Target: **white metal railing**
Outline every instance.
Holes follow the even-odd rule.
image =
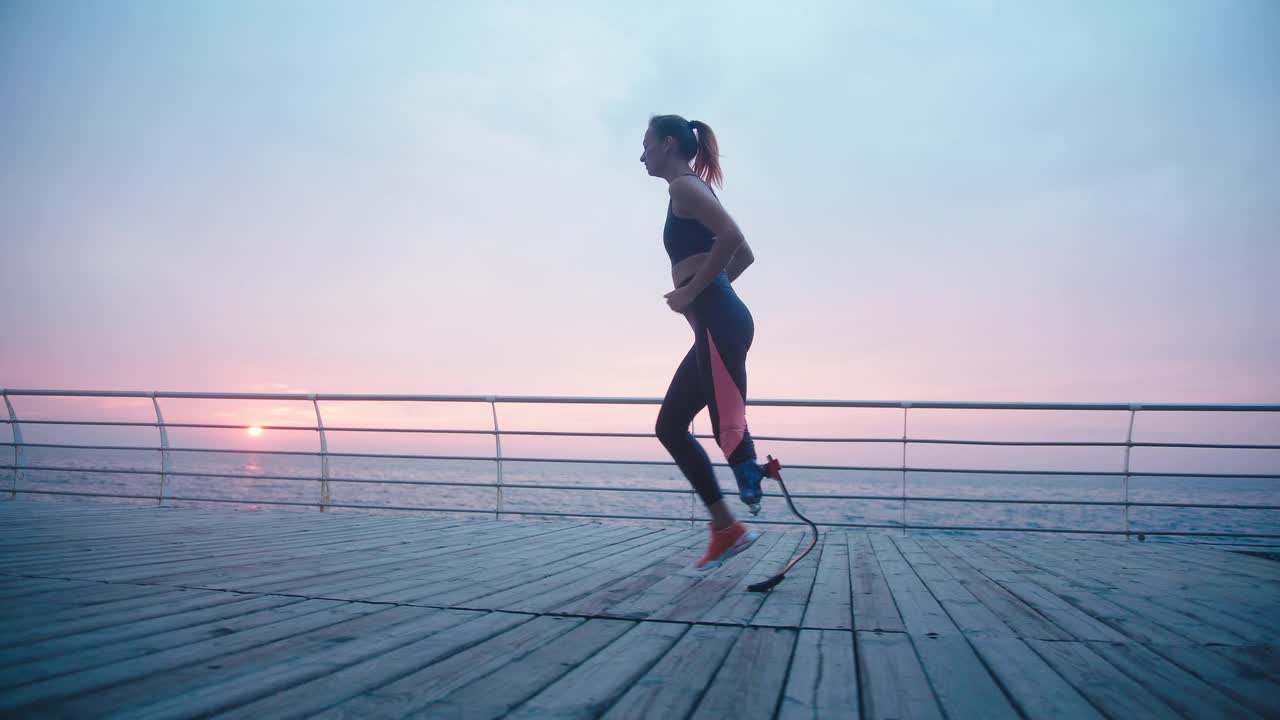
[[[659,516],[504,509],[503,489],[520,489],[654,493],[688,493],[696,499],[691,489],[512,483],[503,482],[503,462],[548,462],[620,465],[671,466],[671,461],[503,456],[501,436],[532,436],[650,438],[652,433],[564,431],[500,430],[497,404],[547,404],[660,405],[661,398],[464,395],[420,395],[92,391],[0,389],[7,409],[12,442],[0,444],[13,449],[13,464],[0,464],[0,469],[13,471],[12,499],[19,493],[143,499],[241,503],[308,506],[388,510],[526,515],[676,521],[683,522],[695,519]],[[1186,443],[1133,441],[1134,420],[1139,411],[1276,413],[1280,404],[1196,404],[1076,403],[753,399],[748,406],[824,408],[901,408],[903,415],[902,437],[809,437],[753,435],[754,440],[833,443],[901,443],[901,466],[863,466],[787,463],[787,469],[901,472],[900,492],[896,495],[791,493],[793,498],[890,501],[901,503],[901,523],[819,522],[827,526],[969,531],[1014,531],[1125,535],[1151,535],[1280,538],[1280,533],[1189,531],[1169,529],[1130,530],[1129,509],[1135,507],[1215,509],[1280,510],[1280,505],[1216,503],[1142,502],[1129,500],[1129,477],[1207,477],[1280,480],[1280,474],[1136,472],[1130,468],[1130,452],[1135,447],[1280,450],[1280,445],[1249,443]],[[907,432],[908,413],[912,408],[984,410],[1076,410],[1129,412],[1125,441],[1013,441],[911,438]],[[165,399],[310,401],[315,409],[316,425],[255,425],[264,430],[318,432],[319,451],[255,450],[169,446],[168,429],[248,429],[247,425],[207,423],[165,423],[159,401]],[[1122,501],[907,496],[906,476],[908,472],[1083,476],[1113,476],[1122,478]],[[1117,471],[1030,470],[917,467],[907,466],[907,446],[931,444],[978,446],[1095,447],[1125,447],[1124,468]],[[908,524],[907,507],[910,502],[925,502],[1123,507],[1124,522],[1122,530]],[[450,402],[490,404],[493,429],[347,427],[325,426],[319,402]],[[334,503],[330,493],[330,482],[494,488],[494,509],[454,508]],[[407,433],[493,435],[495,446],[494,456],[330,452],[325,432]],[[478,461],[496,463],[495,483],[332,477],[330,457]],[[151,398],[156,422],[19,419],[10,398],[19,396]],[[320,481],[319,502],[235,498],[181,497],[165,493],[172,476]],[[319,457],[319,477],[174,471],[170,459],[172,452],[192,452]],[[161,475],[156,495],[143,495],[21,488],[27,471],[56,471]],[[24,443],[21,425],[53,425],[158,428],[160,446]],[[24,464],[23,448],[44,448],[159,451],[162,470],[91,468]],[[756,519],[756,523],[788,524],[792,523]]]

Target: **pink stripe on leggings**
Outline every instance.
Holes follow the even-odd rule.
[[[745,400],[729,372],[716,346],[709,328],[707,331],[714,395],[719,421],[719,444],[727,460],[741,441],[746,431]]]

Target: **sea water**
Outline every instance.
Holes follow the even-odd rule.
[[[494,517],[501,473],[502,518],[528,520],[554,516],[535,513],[581,514],[584,522],[637,523],[687,526],[705,521],[705,511],[675,464],[617,464],[519,461],[415,459],[330,456],[330,503],[361,508],[334,508],[335,512],[406,512],[437,517]],[[783,468],[783,477],[802,513],[817,523],[851,523],[901,528],[901,524],[973,528],[1049,528],[1111,533],[1126,528],[1122,505],[1058,505],[1044,501],[1122,502],[1126,491],[1124,478],[1111,475],[1016,474]],[[316,512],[321,496],[322,459],[314,456],[249,453],[170,451],[170,475],[164,491],[166,505]],[[7,499],[16,486],[17,500],[51,502],[82,501],[156,504],[161,491],[161,456],[155,449],[115,450],[24,447],[20,480],[12,469],[0,469],[0,490]],[[1129,477],[1126,490],[1130,502],[1280,505],[1280,479],[1187,477]],[[1280,511],[1260,509],[1129,507],[1128,527],[1132,532],[1235,533],[1280,534]],[[763,520],[796,522],[774,482],[766,480]],[[751,519],[737,499],[732,473],[723,464],[715,468],[723,489],[738,515]],[[914,498],[1017,499],[1038,502],[1013,504],[899,499],[904,495]],[[893,499],[839,499],[832,495],[885,496]],[[43,492],[96,493],[99,497],[85,498]],[[12,449],[4,448],[2,465],[14,465]],[[589,517],[585,516],[643,516],[639,519]]]

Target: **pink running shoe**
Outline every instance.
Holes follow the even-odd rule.
[[[749,547],[761,534],[748,528],[741,520],[735,522],[730,526],[719,531],[711,529],[710,541],[705,555],[694,565],[697,570],[709,570],[718,567],[726,561]]]

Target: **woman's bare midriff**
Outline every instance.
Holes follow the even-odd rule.
[[[672,269],[673,287],[678,288],[682,284],[692,279],[711,253],[707,252],[687,257],[676,263]],[[683,313],[692,328],[694,324],[691,305]]]

